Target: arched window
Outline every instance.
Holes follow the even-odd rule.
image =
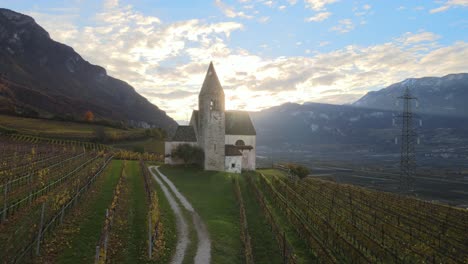
[[[236,146],[245,146],[245,142],[242,140],[237,140],[235,143]]]

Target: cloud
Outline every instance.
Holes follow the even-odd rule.
[[[270,0],[266,0],[268,1],[262,1],[263,4],[269,7],[273,7],[275,4],[275,2]]]
[[[316,14],[317,15],[305,19],[306,22],[319,22],[323,21],[327,19],[331,16],[331,13],[329,12],[323,12]]]
[[[243,25],[236,22],[208,22],[196,19],[167,23],[156,17],[145,15],[136,11],[130,6],[118,6],[108,9],[104,8],[92,19],[93,23],[86,25],[86,21],[75,22],[76,16],[42,14],[36,13],[32,16],[58,41],[68,44],[92,63],[105,67],[110,75],[128,82],[155,104],[177,120],[185,120],[197,105],[197,95],[201,87],[209,62],[213,61],[226,94],[226,109],[258,110],[291,101],[300,103],[314,101],[334,103],[349,103],[368,92],[411,77],[438,76],[456,72],[466,72],[466,59],[468,55],[468,43],[461,41],[441,46],[437,42],[440,36],[424,31],[406,33],[386,43],[364,46],[351,45],[329,52],[312,52],[306,56],[274,57],[256,54],[244,49],[231,47],[230,39],[235,32],[243,29]]]
[[[312,9],[318,11],[324,10],[327,4],[328,5],[339,1],[337,0],[304,0],[306,4],[307,7]]]
[[[329,86],[335,83],[335,81],[336,81],[344,77],[345,76],[339,73],[328,73],[323,75],[322,75],[312,78],[311,81],[314,85],[322,85]]]
[[[187,97],[196,95],[198,93],[191,91],[193,92],[182,90],[177,90],[172,92],[166,93],[158,93],[151,91],[145,91],[141,94],[152,97],[156,97],[164,99],[178,99],[185,98]]]
[[[416,33],[408,32],[406,33],[402,36],[398,38],[399,41],[407,45],[409,45],[422,42],[432,42],[440,38],[440,36],[435,34],[431,32],[427,32],[423,31],[423,32]]]
[[[353,30],[355,27],[352,21],[353,20],[348,19],[344,19],[339,21],[338,25],[335,26],[330,29],[333,31],[335,31],[341,33],[347,33]]]
[[[449,1],[445,1],[445,3],[441,6],[437,8],[432,9],[429,11],[431,14],[436,13],[447,11],[449,9],[453,7],[467,7],[468,5],[468,0],[447,0]]]
[[[230,18],[235,18],[237,17],[247,19],[252,19],[253,17],[254,16],[248,15],[241,11],[237,12],[234,8],[224,3],[220,0],[215,0],[215,3],[217,7],[221,10],[224,15]]]
[[[296,4],[297,2],[297,0],[287,0],[288,3],[292,6]]]
[[[115,8],[119,6],[119,0],[108,0],[104,1],[104,6],[106,9],[110,9]]]
[[[266,16],[262,16],[264,17],[260,17],[258,20],[259,23],[267,23],[270,19],[270,17]]]
[[[467,7],[468,5],[468,0],[449,0],[444,3],[444,4],[437,8],[431,9],[429,12],[432,14],[446,11],[453,7]]]

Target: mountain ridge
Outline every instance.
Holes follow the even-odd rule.
[[[351,104],[354,106],[368,108],[398,111],[400,107],[397,103],[398,97],[402,95],[404,89],[408,88],[413,96],[417,97],[419,102],[418,107],[414,109],[415,112],[446,115],[463,116],[468,116],[468,107],[464,100],[468,98],[468,73],[454,73],[439,77],[409,78],[386,87],[377,91],[371,91],[353,103]]]
[[[287,103],[262,110],[250,113],[257,132],[257,142],[260,155],[269,155],[269,151],[275,151],[286,157],[291,153],[314,153],[319,156],[326,156],[336,158],[345,156],[358,157],[358,152],[362,150],[361,158],[382,155],[390,160],[399,152],[399,145],[395,143],[395,138],[399,137],[401,132],[399,116],[402,110],[402,103],[398,106],[393,105],[397,97],[402,95],[403,89],[400,82],[376,92],[372,92],[362,97],[373,103],[344,105],[336,105],[310,102],[302,104],[294,103]],[[420,106],[425,104],[432,107],[421,107],[416,109],[414,125],[417,129],[424,155],[430,157],[444,154],[442,158],[463,155],[468,155],[464,147],[468,142],[468,111],[463,113],[463,108],[455,114],[444,110],[443,106],[457,108],[459,104],[468,100],[468,80],[468,74],[455,74],[437,78],[422,79],[422,81],[438,82],[439,86],[435,93],[422,90],[426,86],[418,84],[415,93],[419,98]],[[446,96],[457,91],[457,100],[445,100]],[[445,80],[452,84],[454,79],[458,81],[456,87],[444,84]],[[348,150],[356,150],[356,154],[351,154]],[[443,103],[436,103],[437,99]]]
[[[154,127],[161,127],[171,132],[178,124],[163,111],[136,92],[134,88],[127,83],[108,75],[103,67],[92,64],[85,60],[69,46],[52,40],[48,33],[30,17],[4,8],[0,8],[0,71],[2,75],[0,81],[0,111],[4,113],[44,117],[49,118],[58,117],[68,119],[81,119],[86,111],[91,110],[98,119],[110,120],[135,126]]]

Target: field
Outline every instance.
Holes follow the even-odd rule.
[[[146,164],[142,161],[124,161],[112,159],[113,153],[105,150],[99,151],[77,148],[72,145],[64,145],[15,141],[6,137],[0,137],[1,154],[0,159],[0,205],[0,258],[3,263],[41,263],[45,262],[72,263],[88,263],[100,258],[100,263],[110,262],[133,263],[136,259],[140,263],[165,263],[170,256],[175,234],[171,214],[164,197],[159,194],[155,184],[149,177]],[[152,244],[148,243],[150,233]]]
[[[90,140],[96,137],[96,130],[102,130],[107,135],[118,140],[144,137],[144,131],[141,129],[131,129],[127,130],[93,124],[70,122],[20,117],[4,115],[0,115],[0,130],[7,130],[28,135],[52,138],[61,139],[86,140]]]
[[[441,263],[465,263],[468,259],[468,214],[466,210],[388,193],[311,177],[301,180],[282,171],[267,169],[239,174],[204,171],[194,167],[161,165],[157,162],[141,160],[148,155],[138,156],[132,160],[116,159],[116,152],[110,147],[99,148],[83,147],[64,140],[38,141],[0,136],[0,259],[6,263],[170,263],[176,256],[183,263],[192,263],[203,256],[213,263]]]
[[[256,191],[257,198],[267,209],[263,211],[273,215],[273,220],[293,227],[297,234],[285,237],[293,244],[292,249],[297,258],[297,262],[309,263],[316,260],[320,263],[326,262],[337,263],[413,263],[420,262],[443,263],[459,263],[468,260],[467,248],[468,212],[465,210],[383,192],[374,191],[350,185],[337,184],[333,182],[311,178],[300,180],[289,177],[279,170],[261,170],[250,174],[249,183]],[[314,256],[313,260],[302,254],[301,247],[298,252],[293,245],[298,236]],[[282,223],[282,217],[288,220]]]
[[[163,166],[161,170],[187,198],[205,222],[212,241],[212,263],[246,263],[245,249],[242,240],[241,230],[243,226],[241,220],[239,209],[240,204],[235,191],[235,181],[239,181],[240,190],[243,201],[247,223],[246,229],[250,240],[253,263],[281,263],[281,255],[272,233],[266,224],[268,220],[259,212],[259,206],[252,195],[252,191],[247,185],[245,178],[239,175],[221,172],[209,172],[190,167],[181,167]]]
[[[143,152],[153,153],[164,154],[164,143],[163,141],[151,138],[147,138],[147,139],[138,140],[126,141],[119,142],[112,145],[112,147],[120,149],[123,149],[142,153]]]

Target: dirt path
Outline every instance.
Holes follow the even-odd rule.
[[[206,226],[198,214],[190,203],[178,190],[175,186],[164,174],[160,172],[157,166],[151,166],[150,170],[155,178],[156,177],[151,170],[151,168],[155,168],[159,175],[172,191],[179,200],[182,205],[192,216],[193,224],[197,233],[198,240],[196,256],[195,255],[194,262],[196,264],[203,264],[210,263],[211,255],[211,241]],[[158,184],[162,185],[158,181]]]
[[[184,258],[188,245],[190,242],[188,235],[188,226],[179,205],[171,193],[151,168],[156,168],[157,171],[157,167],[153,166],[150,166],[149,169],[150,172],[163,191],[175,215],[177,220],[176,225],[177,227],[178,239],[175,253],[171,261],[172,264],[181,264]]]

